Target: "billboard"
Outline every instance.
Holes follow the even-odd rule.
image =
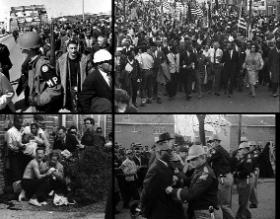
[[[265,10],[266,10],[266,0],[252,0],[252,10],[258,11]],[[249,10],[250,4],[250,0],[248,0],[247,3],[247,10]]]

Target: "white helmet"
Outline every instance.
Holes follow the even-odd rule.
[[[99,63],[107,61],[111,61],[112,60],[112,56],[110,52],[105,49],[102,49],[98,50],[98,51],[94,53],[93,62],[95,63]]]
[[[198,157],[202,155],[205,155],[206,153],[204,149],[201,145],[192,145],[189,149],[189,153],[187,159],[188,160],[190,160],[194,158]]]

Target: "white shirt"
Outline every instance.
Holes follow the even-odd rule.
[[[209,55],[211,63],[220,63],[220,61],[223,55],[223,52],[219,47],[216,51],[216,55],[213,53],[215,53],[215,49],[214,48],[210,48],[209,51]],[[214,55],[216,58],[215,62],[214,60]]]
[[[111,86],[111,80],[110,76],[106,75],[108,74],[99,69],[100,72],[102,76],[108,85],[110,88]]]
[[[20,130],[19,130],[14,126],[12,127],[8,130],[6,134],[7,144],[8,148],[13,151],[18,152],[19,150],[18,146],[13,143],[16,142],[20,142],[21,144],[22,138],[22,134]]]

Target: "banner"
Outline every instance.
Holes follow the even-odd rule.
[[[252,0],[252,10],[258,11],[261,10],[266,10],[266,0]],[[248,0],[247,3],[247,9],[249,12],[250,4],[250,0]]]

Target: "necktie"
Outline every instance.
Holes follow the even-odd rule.
[[[214,49],[214,65],[216,62],[216,49]]]

